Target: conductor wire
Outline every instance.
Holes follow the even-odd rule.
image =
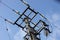
[[[1,1],[0,2],[0,3],[12,10],[12,8],[8,6],[8,5]]]

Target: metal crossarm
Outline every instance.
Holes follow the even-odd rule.
[[[23,29],[25,28],[20,25],[16,23],[15,23],[17,26],[22,28]]]

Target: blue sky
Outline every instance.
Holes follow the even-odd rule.
[[[60,26],[60,18],[59,17],[60,17],[60,4],[53,0],[24,0],[27,1],[27,3],[29,3],[31,7],[35,9],[36,11],[39,11],[41,14],[43,14],[44,16],[47,17],[48,19],[53,24],[56,25],[58,28],[57,28],[53,26],[53,32],[50,35],[52,35],[47,37],[47,40],[59,40],[60,39],[60,30],[59,29],[60,27],[59,26]],[[21,30],[21,28],[19,28],[16,25],[13,25],[7,22],[5,23],[5,21],[2,18],[0,18],[0,40],[23,40],[23,38],[22,38],[24,36],[25,33]],[[0,3],[0,16],[3,16],[5,18],[11,20],[14,22],[18,18],[18,15],[14,13],[16,13],[11,10],[2,4]],[[9,6],[14,9],[20,11],[21,14],[23,11],[22,10],[24,10],[27,7],[20,0],[1,0]],[[6,26],[8,27],[9,30],[8,32],[6,31]],[[42,36],[43,37],[42,40],[45,40],[45,39],[43,39],[44,37]],[[10,38],[9,38],[10,35]],[[8,34],[8,33],[10,33]],[[51,36],[53,36],[51,37]]]

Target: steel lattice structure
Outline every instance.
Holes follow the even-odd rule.
[[[24,40],[41,40],[40,37],[40,32],[43,30],[45,30],[46,34],[47,37],[49,33],[51,33],[50,29],[49,31],[49,25],[41,18],[48,19],[46,18],[41,14],[40,13],[35,11],[35,10],[31,8],[29,4],[28,4],[23,0],[20,1],[25,4],[27,7],[23,12],[22,14],[21,14],[13,9],[11,9],[19,15],[19,16],[13,24],[11,21],[10,21],[6,19],[4,20],[14,25],[16,25],[21,28],[22,28],[23,31],[27,33],[24,37]]]

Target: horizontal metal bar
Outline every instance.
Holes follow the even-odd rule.
[[[47,20],[46,16],[45,18],[43,14],[42,16],[42,14],[38,12],[40,16],[41,16],[45,19]]]
[[[36,15],[37,14],[35,14],[30,21],[31,22]]]
[[[34,28],[40,23],[40,19],[39,21],[34,27]]]
[[[35,14],[39,14],[38,13],[29,7],[28,9],[35,13]]]
[[[31,23],[34,25],[37,25],[32,22]]]
[[[21,13],[23,14],[19,16],[19,18],[14,22],[16,23],[21,17],[28,9],[28,6],[23,13]]]
[[[25,28],[20,25],[16,23],[15,23],[17,26],[23,29]]]
[[[31,18],[33,19],[37,14],[36,14]]]
[[[33,12],[31,11],[28,16]]]
[[[39,32],[40,33],[44,28],[44,27],[40,29]]]
[[[44,18],[44,19],[48,20],[48,19],[38,12],[35,11],[29,7],[29,11],[30,10],[36,14],[38,14]]]
[[[32,22],[31,23],[34,25],[37,25],[35,24]],[[33,28],[35,28],[34,26]],[[37,26],[37,27],[38,27],[39,26]]]
[[[24,14],[24,16],[29,17],[27,18],[31,20],[31,18]]]

